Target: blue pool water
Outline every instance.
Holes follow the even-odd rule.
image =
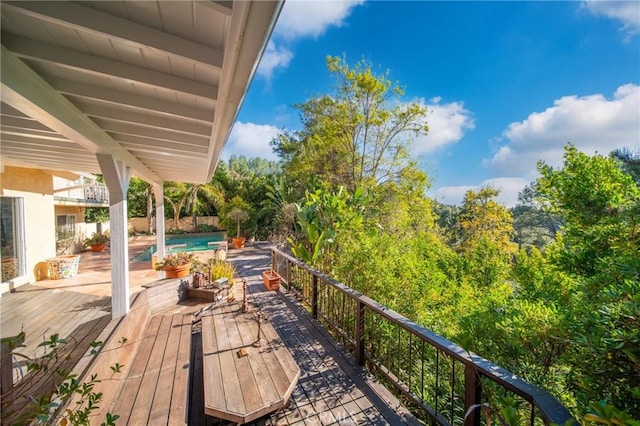
[[[213,233],[204,235],[203,234],[193,235],[166,235],[165,237],[166,253],[203,251],[212,249],[208,244],[209,242],[220,241],[224,241],[224,233]],[[158,245],[154,244],[133,258],[131,262],[137,262],[150,261],[153,253],[155,253],[157,246]],[[186,244],[186,247],[170,247],[179,244]]]

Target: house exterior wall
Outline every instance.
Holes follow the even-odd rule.
[[[25,275],[15,278],[11,284],[17,286],[35,281],[34,269],[37,263],[56,256],[55,229],[55,222],[52,178],[51,174],[40,170],[5,166],[0,176],[0,195],[7,197],[18,197],[23,199],[25,257]],[[2,292],[9,290],[2,287]]]

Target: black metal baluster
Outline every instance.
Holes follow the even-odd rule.
[[[455,360],[452,359],[452,366],[451,387],[451,394],[450,409],[451,423],[453,426],[454,422],[454,401],[455,393],[454,395],[455,385]]]
[[[421,341],[421,391],[421,400],[425,401],[424,400],[424,371],[425,365],[424,367],[425,355],[425,342],[422,338]]]
[[[439,349],[436,348],[436,367],[435,376],[436,374],[435,383],[435,411],[438,412],[438,398],[439,378]]]

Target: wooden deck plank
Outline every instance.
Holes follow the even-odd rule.
[[[167,390],[158,387],[158,380],[163,357],[167,346],[167,341],[172,322],[172,318],[168,316],[161,316],[161,324],[157,333],[151,353],[137,394],[135,403],[129,419],[130,424],[149,424],[150,409],[154,398],[157,392],[167,392]]]
[[[238,391],[240,383],[237,372],[235,368],[231,368],[234,364],[234,356],[233,349],[227,331],[227,322],[223,316],[219,315],[214,315],[215,334],[218,345],[218,350],[219,364],[222,370],[222,383],[224,390],[225,411],[233,413],[244,413],[246,410],[242,396]],[[204,358],[205,370],[211,357],[209,356]],[[207,387],[207,382],[205,382],[205,395]]]
[[[269,373],[268,370],[268,366],[262,356],[254,356],[252,357],[248,357],[251,369],[255,377],[255,380],[262,400],[265,404],[270,406],[277,401],[279,397],[278,392],[272,380],[268,380]],[[250,346],[257,339],[253,336],[245,333],[241,335],[242,345],[246,347]]]
[[[219,351],[217,344],[215,330],[215,318],[211,315],[206,315],[202,317],[202,331],[201,336],[202,340],[203,360],[203,374],[204,382],[207,387],[204,392],[204,397],[205,407],[226,407],[222,377],[222,368],[219,357],[212,357],[205,366],[204,359],[213,355]]]
[[[148,325],[143,339],[134,358],[126,380],[114,402],[113,413],[120,415],[120,421],[127,425],[129,421],[138,392],[156,337],[161,321],[161,317],[152,317]]]
[[[191,344],[192,332],[191,315],[174,315],[180,319],[180,327],[179,346],[176,358],[175,373],[170,406],[168,425],[184,425],[187,421],[188,392],[189,378],[189,371],[192,366],[190,365],[191,361]]]
[[[165,316],[171,319],[170,327],[163,359],[162,360],[156,390],[152,404],[148,422],[150,424],[164,424],[168,421],[172,394],[176,369],[176,362],[179,348],[182,323],[182,316]]]
[[[232,348],[232,354],[237,355],[233,357],[239,383],[239,389],[242,391],[240,395],[243,399],[246,413],[251,413],[261,409],[264,405],[258,386],[256,382],[256,378],[250,364],[250,360],[251,356],[238,357],[236,352],[240,349],[250,345],[244,345],[239,327],[243,325],[237,323],[243,321],[243,317],[234,318],[239,309],[231,309],[231,305],[227,305],[226,309],[223,309],[229,341]],[[233,304],[238,308],[238,304]]]

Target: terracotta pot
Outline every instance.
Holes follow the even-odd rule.
[[[237,249],[244,248],[244,244],[246,240],[246,238],[242,237],[238,238],[233,238],[233,247]]]
[[[264,270],[262,274],[264,284],[267,290],[278,290],[280,286],[281,277],[275,271],[271,270]]]
[[[161,269],[165,272],[165,278],[181,278],[189,275],[189,271],[191,267],[191,263],[174,267],[166,266]]]
[[[91,245],[91,251],[94,252],[101,252],[105,250],[106,248],[106,242],[105,244]]]

